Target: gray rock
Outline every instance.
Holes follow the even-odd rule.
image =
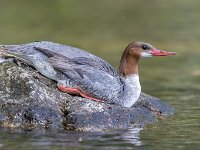
[[[65,129],[70,130],[93,131],[102,131],[112,129],[123,129],[133,127],[143,127],[148,124],[155,123],[160,118],[166,117],[173,113],[174,110],[167,104],[152,96],[142,93],[137,103],[130,108],[125,108],[120,106],[103,103],[99,103],[77,96],[73,96],[59,91],[56,87],[56,83],[44,77],[31,67],[22,64],[19,66],[12,62],[4,62],[0,64],[0,126],[5,127],[20,128],[24,130],[61,130]]]

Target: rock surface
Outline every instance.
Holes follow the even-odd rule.
[[[126,108],[119,106],[103,103],[99,103],[77,96],[72,96],[66,93],[60,92],[56,87],[56,83],[44,77],[32,68],[24,65],[19,66],[12,62],[4,62],[0,64],[0,127],[5,127],[20,128],[24,130],[61,130],[65,129],[70,130],[93,131],[103,131],[111,129],[123,129],[133,127],[143,127],[148,124],[156,122],[158,118],[166,117],[173,113],[174,110],[167,104],[154,97],[142,93],[137,103],[130,108]]]

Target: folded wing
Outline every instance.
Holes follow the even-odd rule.
[[[74,86],[76,86],[85,92],[89,94],[94,97],[109,101],[113,101],[119,96],[120,92],[122,89],[121,79],[118,77],[111,75],[109,71],[107,70],[108,68],[103,67],[100,65],[96,67],[95,64],[94,60],[89,60],[89,58],[85,58],[81,57],[73,58],[72,59],[65,57],[61,57],[57,55],[49,58],[49,62],[53,67],[62,72],[66,75],[67,78],[71,80],[74,84]]]

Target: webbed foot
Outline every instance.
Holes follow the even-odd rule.
[[[90,99],[97,102],[102,102],[104,101],[97,98],[95,98],[84,92],[77,88],[67,87],[59,85],[57,86],[60,91],[69,93],[70,94],[77,94],[85,98]]]

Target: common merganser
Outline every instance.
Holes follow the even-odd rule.
[[[114,69],[111,65],[104,60],[98,57],[83,50],[73,47],[56,43],[44,41],[36,42],[18,45],[2,45],[0,48],[0,56],[5,59],[12,57],[17,59],[32,66],[37,70],[43,75],[53,80],[57,81],[57,86],[59,90],[72,94],[78,94],[83,97],[98,101],[117,104],[126,107],[130,107],[137,101],[139,97],[141,92],[141,88],[139,80],[138,69],[138,64],[141,57],[162,56],[174,55],[177,53],[162,51],[157,49],[148,43],[140,42],[134,42],[128,45],[124,51],[121,58],[119,69],[118,71]]]

